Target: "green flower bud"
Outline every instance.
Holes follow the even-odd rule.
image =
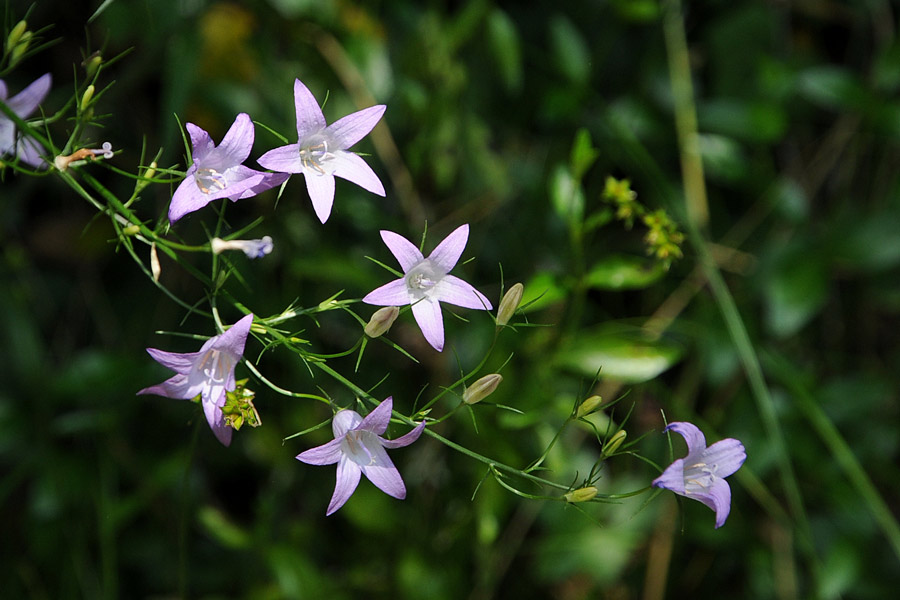
[[[95,89],[94,85],[89,85],[86,89],[82,96],[80,106],[81,110],[84,111],[86,110],[92,99]]]
[[[497,315],[497,324],[500,326],[505,326],[513,316],[519,305],[522,299],[524,291],[524,286],[520,283],[516,283],[505,293],[500,303]]]
[[[386,333],[399,315],[399,307],[395,306],[387,306],[376,311],[369,320],[364,329],[366,335],[372,338],[376,338]]]
[[[13,28],[10,32],[6,44],[6,51],[9,52],[17,46],[27,29],[27,22],[24,20],[20,20]]]
[[[617,449],[621,446],[627,435],[626,430],[619,430],[611,437],[602,451],[602,456],[607,457],[613,455]]]
[[[140,226],[133,224],[127,226],[123,229],[123,233],[128,236],[134,236],[140,232]]]
[[[152,242],[150,249],[150,261],[152,277],[155,282],[158,282],[161,274],[161,267],[158,256],[155,242]]]
[[[595,395],[584,400],[579,406],[576,412],[576,418],[580,419],[594,412],[602,402],[602,397]]]
[[[494,373],[482,377],[464,391],[463,396],[463,401],[467,404],[471,405],[479,402],[494,392],[497,387],[502,381],[502,375]]]
[[[86,73],[88,79],[92,79],[102,63],[102,55],[98,52],[96,52],[83,61],[82,65],[85,69]]]
[[[574,503],[585,502],[590,500],[597,496],[599,490],[594,486],[587,486],[564,494],[564,497],[567,502]]]
[[[10,64],[13,65],[17,63],[27,51],[32,37],[32,31],[24,31],[20,36],[15,46],[12,50],[10,57]]]

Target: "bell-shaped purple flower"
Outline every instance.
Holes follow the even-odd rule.
[[[236,385],[234,370],[242,356],[253,318],[253,314],[248,314],[222,334],[211,338],[205,342],[199,351],[191,353],[174,353],[147,347],[147,352],[159,363],[176,372],[175,376],[159,384],[140,390],[137,394],[154,394],[175,399],[192,399],[199,395],[206,418],[213,432],[221,443],[226,446],[230,445],[233,429],[225,424],[222,408],[226,401],[226,391],[233,391]]]
[[[287,180],[288,175],[281,173],[265,173],[251,169],[242,164],[249,156],[254,140],[254,126],[248,114],[241,112],[217,147],[207,132],[192,123],[187,123],[186,127],[191,138],[193,163],[188,169],[185,177],[174,193],[168,214],[169,221],[173,224],[184,215],[202,208],[214,200],[225,198],[235,201],[254,196]]]
[[[335,489],[325,516],[331,515],[344,505],[357,488],[361,474],[365,474],[370,481],[385,493],[395,498],[402,499],[407,495],[403,480],[385,450],[407,446],[419,439],[426,422],[419,423],[412,431],[394,440],[388,440],[381,437],[388,427],[392,410],[392,397],[388,397],[364,418],[352,410],[341,410],[333,417],[332,426],[335,439],[325,444],[303,452],[295,457],[300,461],[314,465],[327,465],[337,463],[337,476]]]
[[[4,114],[0,112],[0,157],[10,154],[14,154],[23,162],[35,168],[44,166],[45,162],[40,156],[45,152],[41,145],[31,138],[19,134],[13,121]],[[0,101],[4,102],[19,118],[24,119],[31,115],[43,101],[49,92],[52,80],[49,73],[37,79],[19,93],[11,98],[7,99],[8,92],[6,84],[0,79]]]
[[[300,173],[304,175],[308,192],[316,215],[323,224],[331,214],[335,191],[335,176],[348,180],[377,195],[385,196],[384,187],[375,173],[361,157],[347,150],[369,133],[383,116],[386,106],[376,105],[348,115],[327,126],[324,115],[311,92],[298,78],[293,86],[297,121],[298,142],[270,150],[258,158],[258,163],[267,169],[290,174]]]
[[[688,445],[688,455],[684,458],[675,460],[661,475],[652,482],[653,486],[670,490],[680,495],[700,501],[716,512],[716,528],[721,527],[725,522],[730,511],[731,501],[731,490],[724,478],[736,472],[747,458],[743,444],[739,441],[731,438],[724,439],[708,447],[703,433],[694,424],[687,422],[673,422],[666,427],[666,431],[672,430],[682,435]]]
[[[442,351],[444,344],[444,332],[440,302],[445,302],[466,308],[490,310],[492,306],[488,299],[467,282],[448,274],[456,265],[467,243],[469,227],[466,223],[453,231],[425,258],[416,246],[398,234],[388,231],[381,231],[381,237],[404,271],[404,276],[380,287],[367,294],[362,300],[369,304],[383,306],[396,306],[411,305],[413,314],[427,341],[438,351]]]

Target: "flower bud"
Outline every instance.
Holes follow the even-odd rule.
[[[590,500],[597,496],[599,490],[594,486],[587,486],[564,494],[564,497],[567,502],[574,503],[585,502]]]
[[[10,32],[6,44],[6,51],[9,52],[18,45],[27,29],[27,22],[24,20],[20,20],[13,28]]]
[[[32,31],[24,31],[19,37],[16,44],[12,49],[10,57],[10,65],[16,65],[27,51],[32,37]]]
[[[386,333],[399,315],[399,307],[395,306],[387,306],[376,311],[369,320],[364,329],[366,335],[372,338],[376,338]]]
[[[140,226],[133,224],[127,226],[123,229],[123,233],[128,236],[134,236],[140,232]]]
[[[497,324],[500,326],[505,326],[513,316],[519,305],[522,299],[524,291],[524,286],[520,283],[516,283],[505,293],[500,303],[497,315]]]
[[[152,277],[155,282],[158,282],[161,274],[161,268],[158,256],[155,242],[152,242],[150,249],[150,261]]]
[[[607,457],[612,455],[621,446],[627,435],[626,430],[619,430],[611,437],[602,451],[603,456]]]
[[[82,65],[85,69],[88,80],[89,79],[93,78],[102,63],[102,56],[99,52],[95,52],[83,61]]]
[[[463,401],[467,404],[471,405],[479,402],[494,392],[497,387],[502,381],[502,375],[494,373],[482,377],[464,391],[463,396]]]
[[[602,402],[602,397],[598,395],[594,395],[584,400],[577,409],[575,418],[580,419],[594,412]]]
[[[84,111],[87,109],[92,99],[95,89],[94,85],[89,85],[85,90],[82,96],[80,106],[81,110]]]

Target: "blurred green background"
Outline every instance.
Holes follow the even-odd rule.
[[[164,149],[161,165],[186,164],[177,119],[197,123],[219,141],[239,111],[294,137],[293,79],[298,76],[324,104],[328,121],[374,103],[388,104],[383,124],[358,146],[388,189],[385,200],[339,180],[333,216],[324,227],[315,220],[299,175],[276,204],[272,193],[228,207],[235,229],[265,214],[257,233],[275,238],[275,253],[258,262],[235,259],[245,279],[231,291],[261,316],[277,313],[294,300],[311,307],[340,290],[357,299],[390,277],[364,256],[393,264],[376,231],[389,228],[417,241],[428,221],[428,248],[465,221],[473,228],[459,274],[497,302],[502,280],[524,282],[531,298],[545,292],[527,319],[552,326],[504,333],[484,372],[498,369],[511,352],[495,401],[523,410],[524,416],[477,406],[478,431],[464,412],[441,425],[439,433],[477,451],[522,468],[539,455],[580,398],[628,396],[596,423],[626,421],[631,448],[663,466],[669,459],[662,418],[700,423],[710,442],[729,436],[743,440],[750,458],[731,482],[734,503],[727,525],[716,531],[709,509],[665,494],[576,509],[560,503],[522,500],[487,479],[482,466],[428,438],[392,454],[410,492],[400,503],[365,482],[336,516],[324,518],[335,471],[295,462],[294,455],[329,438],[328,428],[284,442],[284,438],[329,418],[327,406],[282,397],[251,380],[264,426],[238,432],[230,449],[217,444],[195,405],[134,393],[169,376],[143,352],[147,346],[190,352],[197,344],[155,330],[211,334],[211,324],[191,317],[157,291],[116,244],[112,227],[55,177],[29,178],[4,170],[0,191],[0,318],[4,358],[0,363],[0,594],[5,598],[647,598],[887,598],[900,589],[900,414],[897,389],[900,378],[900,50],[897,3],[875,0],[824,2],[694,1],[681,7],[689,52],[681,55],[666,36],[668,5],[651,0],[494,1],[186,0],[36,1],[28,19],[32,29],[53,25],[44,38],[59,40],[4,78],[12,94],[49,70],[55,86],[45,105],[57,110],[71,97],[86,54],[131,52],[109,69],[99,113],[110,114],[91,135],[121,150],[112,164],[134,172],[143,146]],[[679,58],[690,61],[710,223],[665,273],[645,254],[644,229],[615,220],[601,198],[607,175],[628,179],[648,209],[663,208],[686,225],[670,68]],[[466,323],[444,314],[455,351],[431,352],[407,314],[390,334],[422,362],[418,366],[382,345],[371,344],[353,381],[377,395],[408,411],[424,384],[426,398],[479,362],[494,330],[487,315],[462,310]],[[351,394],[277,349],[262,356],[259,369],[285,388],[316,393],[319,387],[349,407]],[[547,463],[563,484],[586,474],[600,449],[588,428],[569,427]],[[292,323],[321,352],[339,352],[359,339],[357,323],[337,311]],[[644,488],[659,472],[625,454],[607,462],[599,487],[608,493]],[[709,253],[722,272],[750,341],[737,346],[702,261]],[[204,290],[174,263],[163,260],[162,282],[193,303]],[[173,192],[160,184],[144,191],[141,217],[156,221]],[[768,395],[750,385],[740,348],[759,358]],[[186,241],[205,242],[201,212],[175,228]],[[258,126],[252,159],[282,142]],[[98,167],[97,177],[125,196],[133,184]],[[32,4],[16,0],[6,4],[7,31]],[[590,139],[597,156],[581,165],[574,148]],[[331,365],[352,374],[353,355]],[[250,339],[247,354],[255,360],[262,347]]]

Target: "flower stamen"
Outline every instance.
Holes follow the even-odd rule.
[[[227,186],[227,181],[224,175],[212,168],[199,168],[194,175],[196,184],[202,193],[207,194],[224,190]]]

